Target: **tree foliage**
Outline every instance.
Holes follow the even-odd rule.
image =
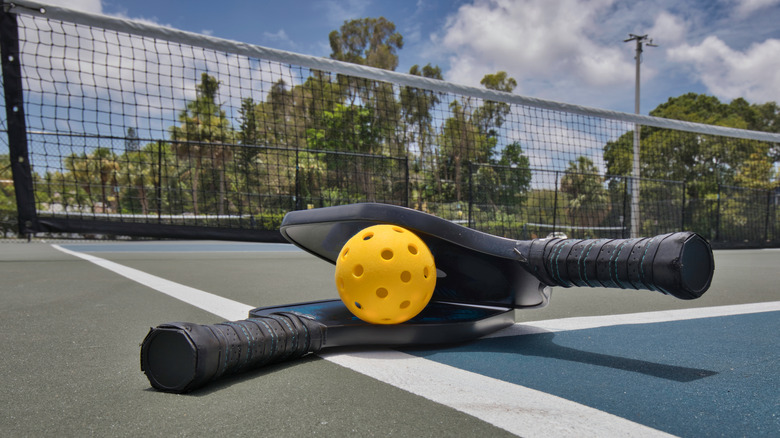
[[[748,187],[759,187],[768,188],[777,186],[777,176],[772,173],[773,163],[778,162],[777,145],[756,141],[707,135],[643,126],[640,132],[640,173],[641,177],[682,181],[687,181],[688,197],[701,198],[717,192],[719,185],[739,184]],[[750,105],[743,99],[736,99],[729,104],[722,103],[715,97],[693,93],[689,93],[669,100],[652,111],[653,116],[728,127],[776,132],[780,115],[776,104]],[[603,150],[608,175],[630,175],[633,152],[633,130],[614,141],[608,142]]]
[[[403,48],[403,36],[395,30],[395,24],[383,17],[378,18],[364,18],[345,21],[339,30],[332,31],[329,35],[329,41],[332,52],[330,56],[332,59],[390,70],[394,70],[398,65],[398,59],[397,50]]]
[[[589,157],[581,156],[575,160],[571,161],[560,183],[560,191],[567,195],[570,220],[573,226],[587,226],[591,227],[598,226],[603,219],[609,214],[610,208],[608,192],[604,186],[602,178],[597,167]]]

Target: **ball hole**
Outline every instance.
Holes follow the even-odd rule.
[[[393,254],[392,250],[388,249],[386,249],[382,251],[381,256],[384,260],[390,260],[393,258]]]
[[[355,305],[358,309],[362,309],[362,307],[360,303],[356,301],[354,304],[355,304]]]
[[[353,274],[355,277],[359,277],[363,275],[364,269],[362,265],[358,264],[353,269]]]
[[[397,227],[393,227],[393,231],[397,232],[398,233],[402,233],[405,231],[402,229]]]
[[[348,254],[350,249],[348,247],[344,249],[342,253],[342,259],[346,259],[346,258]]]
[[[382,298],[382,299],[387,297],[389,293],[387,289],[381,287],[377,289],[376,292],[377,297]]]
[[[409,307],[411,303],[409,302],[411,301],[405,300],[407,301],[403,301],[400,305],[400,309],[405,309]]]
[[[410,281],[411,281],[411,273],[408,271],[403,271],[401,274],[401,281],[406,283]]]
[[[374,235],[374,233],[373,232],[369,232],[363,235],[363,240],[370,240]]]
[[[338,289],[343,292],[345,288],[345,286],[343,278],[339,277],[337,283]]]
[[[427,279],[429,275],[429,268],[426,266],[423,271],[423,277]]]
[[[412,244],[409,244],[408,246],[408,250],[412,255],[416,255],[418,254],[418,250],[416,246]]]

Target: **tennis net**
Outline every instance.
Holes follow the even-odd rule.
[[[717,157],[719,165],[704,169],[673,165],[678,149],[708,143],[723,151],[760,151],[780,144],[780,135],[732,129],[582,107],[245,44],[124,19],[19,1],[5,4],[2,20],[3,77],[7,140],[0,141],[0,153],[11,163],[21,233],[83,232],[140,236],[279,241],[278,226],[286,211],[362,202],[384,202],[422,210],[485,231],[516,238],[539,237],[558,230],[576,236],[623,237],[689,229],[724,242],[776,242],[776,197],[769,196],[764,224],[738,218],[756,214],[729,208],[728,234],[706,221],[712,196],[743,195],[737,191],[716,193],[728,184],[742,155]],[[641,126],[641,178],[630,177],[631,141],[635,127]],[[639,190],[639,208],[632,208],[631,190]]]

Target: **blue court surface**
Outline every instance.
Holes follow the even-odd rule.
[[[780,362],[777,348],[780,329],[780,312],[767,312],[648,324],[622,325],[589,329],[488,338],[457,347],[433,350],[410,350],[410,354],[506,382],[531,388],[607,412],[649,427],[683,437],[718,436],[777,436],[780,431]]]

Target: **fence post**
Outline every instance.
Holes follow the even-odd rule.
[[[764,243],[765,246],[769,241],[769,229],[770,217],[771,199],[771,195],[772,191],[767,189],[767,194],[766,213],[765,222]]]
[[[559,172],[555,170],[555,187],[554,198],[553,221],[553,232],[554,234],[557,230],[557,216],[558,194],[558,180]]]
[[[716,216],[716,222],[715,241],[720,241],[720,235],[721,213],[721,195],[722,197],[721,185],[722,184],[718,183],[717,207]]]
[[[471,228],[472,226],[472,218],[473,196],[473,187],[474,173],[475,163],[469,162],[469,190],[468,213],[468,227]]]
[[[407,155],[404,160],[405,162],[405,188],[404,195],[405,193],[404,206],[409,208],[410,204],[410,179],[409,162],[409,158]]]
[[[157,200],[156,204],[158,217],[158,223],[161,223],[162,197],[162,161],[163,153],[162,155],[163,141],[158,139],[157,162],[157,178],[156,182],[155,193]]]
[[[300,193],[300,172],[299,155],[299,151],[296,146],[295,155],[295,177],[294,200],[294,210],[301,210],[302,208]]]
[[[623,211],[623,220],[621,224],[622,229],[621,230],[621,237],[626,239],[626,224],[629,220],[627,208],[628,204],[628,181],[629,181],[628,177],[624,177],[624,188]]]
[[[685,216],[686,210],[685,206],[686,202],[686,189],[687,189],[685,180],[683,180],[682,185],[682,195],[681,216],[681,231],[685,231]]]

